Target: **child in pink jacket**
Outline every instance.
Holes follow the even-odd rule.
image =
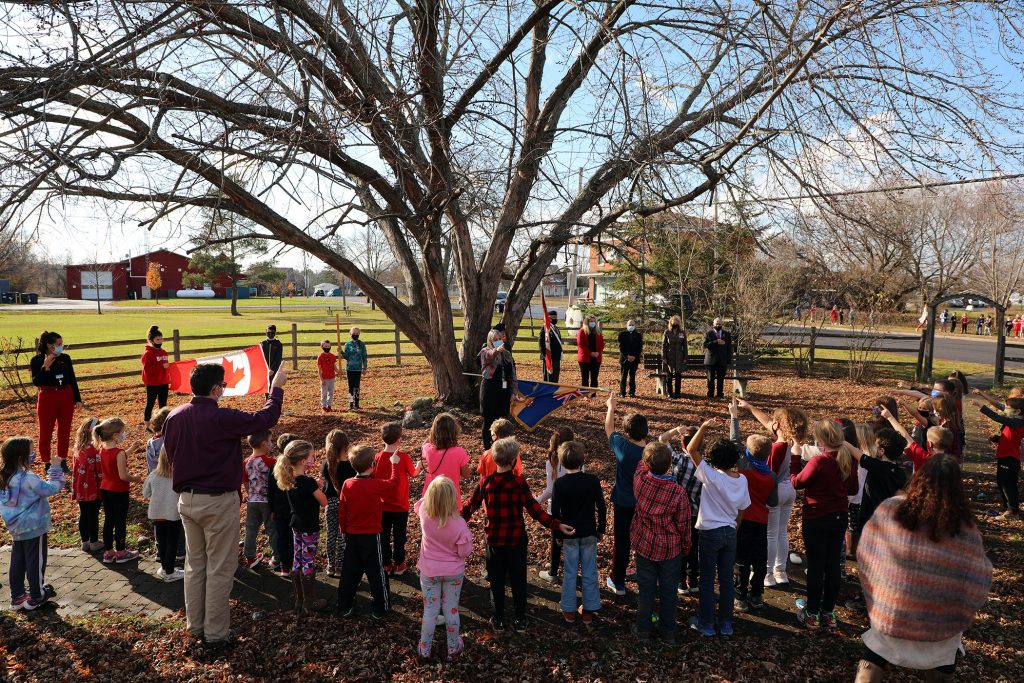
[[[472,549],[472,535],[465,520],[459,513],[459,504],[455,484],[448,477],[438,476],[429,483],[422,499],[416,502],[415,510],[421,521],[422,535],[420,554],[417,562],[424,602],[424,608],[418,652],[421,659],[430,657],[435,628],[442,614],[446,626],[448,659],[455,659],[465,648],[460,634],[459,599],[464,577],[465,561]]]

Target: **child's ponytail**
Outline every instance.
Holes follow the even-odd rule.
[[[93,428],[100,422],[95,418],[86,418],[81,424],[75,435],[74,452],[76,455],[86,449],[92,443],[93,437]]]
[[[313,448],[309,442],[301,440],[293,440],[287,446],[283,454],[278,457],[274,469],[274,475],[279,488],[284,491],[295,489],[295,467],[306,459]]]
[[[0,447],[0,490],[6,490],[10,480],[18,470],[27,467],[28,461],[32,448],[32,439],[27,437],[13,437],[6,440]]]
[[[325,442],[326,458],[328,473],[328,477],[334,489],[340,493],[340,489],[337,478],[337,467],[343,455],[347,452],[349,445],[349,440],[345,432],[340,429],[333,429],[327,434]]]
[[[843,429],[838,421],[832,420],[821,420],[814,425],[813,433],[815,438],[824,450],[836,453],[836,460],[840,473],[841,479],[845,481],[853,471],[854,463],[852,451],[846,441]]]
[[[548,460],[552,467],[552,471],[557,473],[558,463],[559,465],[558,452],[560,445],[574,440],[574,433],[570,428],[563,426],[554,430],[549,440],[548,456]]]

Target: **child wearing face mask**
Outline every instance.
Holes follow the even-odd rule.
[[[46,481],[29,471],[36,455],[29,437],[13,437],[5,441],[0,449],[0,514],[13,540],[9,572],[12,610],[34,610],[56,596],[52,586],[44,583],[47,552],[47,535],[52,526],[49,498],[60,491],[65,482],[61,458],[55,456]],[[29,584],[29,593],[25,592],[25,579]]]
[[[324,339],[321,344],[322,351],[317,358],[318,373],[321,385],[321,404],[323,412],[331,412],[331,408],[334,393],[337,361],[337,357],[331,353],[331,343],[329,339]]]
[[[102,561],[107,564],[128,562],[137,559],[139,555],[137,551],[126,549],[126,530],[130,496],[130,484],[143,482],[140,477],[129,474],[127,464],[127,454],[123,446],[126,439],[125,424],[120,418],[109,418],[102,421],[93,428],[93,441],[100,454],[101,475],[100,490],[104,513],[103,536],[103,554]]]
[[[360,409],[360,391],[361,375],[367,368],[367,353],[365,343],[360,340],[360,328],[354,326],[350,331],[351,340],[346,343],[343,349],[342,356],[346,361],[346,370],[349,394],[349,409]]]

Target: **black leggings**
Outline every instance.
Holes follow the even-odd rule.
[[[1021,462],[1014,457],[1004,457],[997,459],[997,472],[996,479],[1004,510],[1019,512],[1020,505],[1019,480]]]
[[[170,574],[174,573],[179,536],[183,534],[182,521],[155,520],[154,524],[158,550],[158,559],[165,573]]]
[[[126,549],[126,530],[130,499],[129,492],[115,492],[100,489],[104,513],[103,534],[104,551],[115,549],[120,552]]]
[[[146,385],[146,403],[144,411],[144,421],[149,422],[151,418],[155,403],[161,408],[166,407],[168,400],[168,393],[169,385]]]
[[[598,379],[601,363],[598,361],[592,361],[587,363],[579,363],[581,374],[581,384],[585,387],[598,387]]]
[[[848,523],[848,516],[846,512],[830,514],[817,518],[803,520],[803,535],[807,560],[806,586],[807,590],[806,610],[808,614],[816,615],[832,613],[840,590],[841,575],[840,568],[842,548]]]
[[[562,547],[553,533],[552,533],[549,557],[549,572],[553,575],[560,573],[561,563]]]
[[[81,541],[84,543],[94,543],[98,541],[99,537],[99,514],[102,503],[100,499],[92,501],[78,501],[80,512],[78,525]]]

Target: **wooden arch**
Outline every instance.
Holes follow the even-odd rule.
[[[980,300],[992,306],[996,311],[997,345],[994,369],[994,386],[999,387],[1003,385],[1006,347],[1005,324],[1005,306],[985,295],[974,292],[961,292],[941,296],[932,300],[928,305],[925,353],[920,382],[932,382],[932,377],[937,310],[943,304],[954,299],[973,299]]]

